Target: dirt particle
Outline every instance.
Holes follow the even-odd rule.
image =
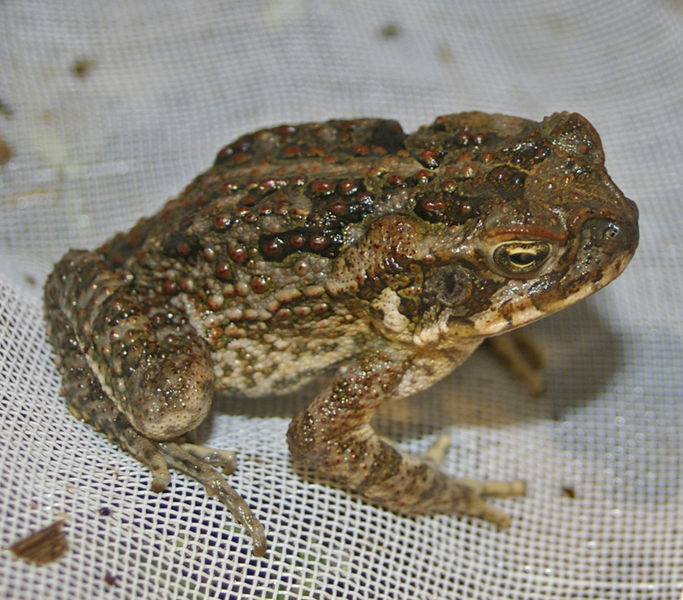
[[[73,63],[71,67],[71,72],[76,76],[80,78],[84,78],[89,75],[95,65],[95,60],[88,58],[77,58]]]
[[[39,530],[16,542],[9,547],[10,551],[20,558],[28,562],[41,565],[50,563],[58,559],[66,552],[68,545],[65,534],[62,530],[64,519],[60,519],[52,524]]]
[[[10,159],[12,155],[11,149],[4,139],[0,137],[0,165],[6,164]]]

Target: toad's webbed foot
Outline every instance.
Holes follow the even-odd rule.
[[[505,481],[478,481],[465,478],[456,479],[445,476],[452,486],[460,487],[459,491],[451,492],[455,495],[471,496],[470,500],[472,512],[468,513],[481,518],[501,528],[507,528],[510,523],[509,515],[487,504],[482,499],[492,497],[513,497],[526,495],[526,483],[519,480],[509,482]],[[440,466],[451,444],[451,437],[442,433],[422,457],[425,462],[431,463],[436,467]]]
[[[245,501],[227,482],[224,476],[232,473],[236,467],[235,452],[218,450],[190,443],[152,441],[140,435],[119,416],[118,431],[115,436],[130,453],[150,470],[153,478],[151,487],[154,492],[161,492],[166,489],[170,480],[169,467],[176,470],[203,485],[209,495],[216,497],[231,513],[236,520],[245,527],[253,541],[253,555],[264,556],[267,544],[264,528],[253,514]]]
[[[264,556],[267,545],[265,532],[263,526],[254,516],[246,502],[227,482],[223,476],[217,469],[232,470],[235,466],[233,453],[225,453],[192,444],[185,444],[170,442],[160,442],[156,445],[167,461],[168,466],[185,474],[203,485],[209,495],[214,496],[227,507],[237,521],[246,528],[253,540],[253,555],[258,556]]]

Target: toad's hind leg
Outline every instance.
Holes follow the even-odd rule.
[[[267,544],[264,528],[252,513],[248,505],[226,481],[223,474],[230,474],[235,468],[234,453],[211,449],[194,444],[173,442],[157,442],[141,436],[130,424],[124,415],[117,411],[111,400],[103,393],[99,384],[93,377],[82,355],[74,353],[66,361],[62,392],[68,402],[69,409],[75,416],[93,424],[97,429],[106,433],[109,438],[117,442],[135,458],[150,469],[153,478],[151,487],[154,492],[163,492],[170,482],[169,467],[181,472],[202,484],[209,495],[214,496],[227,507],[237,521],[246,528],[253,541],[253,555],[264,556]]]
[[[520,481],[492,481],[480,482],[452,477],[438,470],[437,464],[443,456],[447,444],[444,438],[422,458],[403,453],[375,433],[370,424],[373,412],[382,401],[401,395],[400,382],[411,366],[404,361],[378,354],[362,359],[342,373],[329,389],[325,390],[291,423],[288,434],[290,448],[295,459],[340,482],[372,503],[403,514],[457,513],[479,517],[501,527],[508,527],[510,516],[486,503],[486,498],[517,496],[525,494],[525,484]]]
[[[192,394],[195,402],[201,401],[204,393],[209,404],[213,388],[213,375],[207,347],[184,322],[184,316],[172,306],[146,307],[144,298],[131,289],[130,278],[123,273],[109,269],[95,253],[71,251],[57,265],[46,283],[45,296],[48,335],[55,350],[55,359],[62,376],[62,393],[72,414],[92,424],[149,468],[153,475],[152,490],[159,492],[166,488],[170,480],[169,467],[179,470],[203,485],[209,494],[217,497],[253,537],[255,555],[262,555],[266,548],[265,532],[245,502],[226,482],[221,471],[228,474],[235,469],[234,454],[181,442],[171,426],[171,435],[161,436],[139,431],[148,416],[152,430],[159,423],[154,414],[168,406],[181,408]],[[134,427],[126,409],[132,400],[138,403],[138,427]],[[171,415],[172,425],[181,422],[184,414]],[[128,342],[114,343],[123,336],[129,338]]]
[[[62,394],[66,400],[69,411],[77,418],[89,423],[118,443],[139,461],[149,468],[153,476],[152,489],[156,491],[163,491],[168,485],[170,478],[166,460],[157,448],[154,442],[140,435],[130,424],[125,416],[116,407],[110,398],[106,395],[82,353],[76,351],[77,345],[72,329],[60,312],[50,315],[48,333],[56,349],[71,348],[70,351],[56,352],[55,359],[62,376]]]

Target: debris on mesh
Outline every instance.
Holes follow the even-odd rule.
[[[68,544],[66,536],[62,529],[65,519],[61,519],[39,530],[34,532],[11,545],[9,549],[14,555],[30,563],[41,565],[47,564],[55,561],[64,555],[68,548]]]

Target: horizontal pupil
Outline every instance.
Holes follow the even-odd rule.
[[[525,266],[532,263],[536,260],[536,255],[532,253],[526,252],[517,252],[509,255],[510,261],[515,264]]]
[[[542,241],[532,241],[517,240],[513,241],[502,242],[494,251],[492,257],[493,261],[509,275],[521,277],[530,273],[541,266],[549,256],[551,251],[550,244]]]

